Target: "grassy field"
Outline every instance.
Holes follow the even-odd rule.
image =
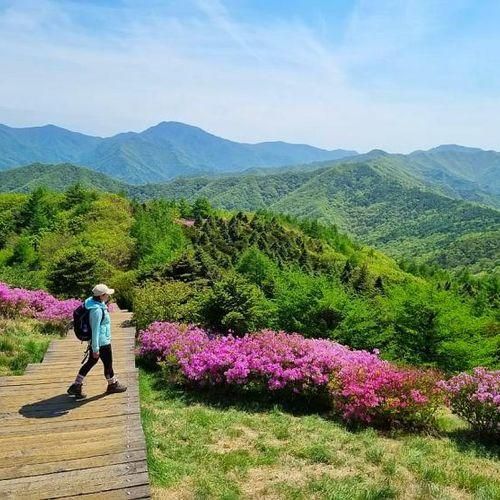
[[[0,376],[13,375],[21,375],[25,371],[27,364],[41,362],[51,340],[56,335],[42,331],[41,324],[33,320],[23,319],[9,320],[11,319],[0,318]]]
[[[473,499],[492,500],[500,498],[500,477],[499,444],[475,441],[460,421],[449,415],[441,416],[437,435],[420,435],[384,434],[369,428],[353,431],[319,413],[304,412],[304,408],[286,409],[274,403],[219,395],[197,394],[174,387],[163,381],[160,373],[141,369],[140,383],[142,415],[148,450],[148,463],[154,497],[160,499],[304,499],[385,499],[389,498],[420,499]]]

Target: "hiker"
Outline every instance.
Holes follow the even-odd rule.
[[[126,392],[127,387],[119,382],[115,377],[112,365],[111,326],[110,316],[107,307],[107,303],[114,292],[114,289],[109,288],[104,284],[98,284],[92,290],[93,296],[86,299],[84,303],[85,309],[89,310],[89,321],[92,334],[89,343],[88,361],[81,367],[74,382],[67,390],[68,394],[73,395],[78,399],[83,399],[87,396],[82,392],[82,385],[85,377],[98,361],[100,357],[104,366],[104,374],[108,384],[106,394]]]

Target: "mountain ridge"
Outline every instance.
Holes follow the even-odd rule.
[[[179,122],[169,122],[163,121],[140,132],[129,131],[102,138],[71,131],[54,125],[20,128],[16,128],[0,124],[0,171],[36,162],[45,163],[62,163],[69,162],[112,175],[117,178],[135,184],[164,181],[180,175],[197,175],[236,172],[252,167],[269,167],[331,159],[337,159],[358,153],[350,150],[327,150],[303,144],[293,144],[280,141],[257,143],[241,143],[218,137],[197,127]]]

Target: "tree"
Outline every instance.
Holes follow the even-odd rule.
[[[108,264],[97,256],[94,251],[88,250],[84,248],[76,248],[61,255],[52,265],[49,270],[47,277],[48,287],[51,292],[62,297],[83,297],[88,294],[94,285],[99,282],[105,281],[110,276],[110,269]]]
[[[194,202],[192,212],[195,219],[199,220],[204,219],[210,216],[213,211],[212,207],[209,202],[207,198],[199,198]]]
[[[354,271],[354,267],[350,259],[349,258],[346,262],[341,274],[340,278],[341,282],[345,285],[349,283],[352,277],[353,271]]]
[[[70,209],[82,204],[89,206],[91,202],[97,198],[97,194],[88,190],[87,191],[79,181],[71,186],[65,191],[64,195],[63,208]]]
[[[232,331],[237,336],[264,326],[266,315],[266,302],[264,296],[258,287],[250,283],[244,278],[236,273],[231,272],[219,281],[215,283],[212,289],[206,295],[202,307],[202,315],[209,326],[219,331]]]
[[[39,187],[32,192],[24,209],[21,217],[23,226],[28,228],[31,233],[36,234],[49,226],[54,214],[51,206],[48,201],[49,193],[45,188]]]
[[[191,206],[186,199],[182,198],[177,202],[177,206],[179,210],[181,217],[186,218],[192,217],[193,215]]]
[[[266,255],[254,246],[246,250],[241,256],[236,266],[236,270],[244,275],[248,280],[261,288],[267,296],[272,296],[275,288],[275,281],[277,274],[277,265]]]
[[[27,236],[21,236],[17,241],[14,246],[12,255],[8,261],[8,265],[12,266],[18,265],[27,267],[32,268],[37,264],[38,258],[36,251],[33,245],[33,237]]]
[[[370,288],[369,275],[368,268],[366,264],[367,263],[363,263],[361,267],[357,268],[356,274],[352,282],[352,286],[354,290],[358,293],[363,293],[367,292]]]

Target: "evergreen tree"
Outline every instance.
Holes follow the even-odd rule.
[[[250,283],[244,278],[236,273],[230,273],[225,277],[214,284],[213,288],[206,296],[202,309],[202,313],[209,325],[219,331],[233,331],[237,336],[256,329],[265,325],[266,311],[266,304],[264,296],[258,287]]]
[[[340,277],[341,281],[344,285],[347,285],[350,281],[352,277],[354,269],[354,267],[350,259],[348,259],[345,264]]]
[[[366,293],[370,289],[369,274],[367,264],[363,263],[361,267],[357,268],[355,277],[352,281],[352,286],[354,290],[358,293]]]
[[[27,228],[31,233],[36,234],[43,229],[48,227],[53,216],[53,211],[48,202],[48,192],[44,187],[39,187],[32,192],[24,209],[22,215],[22,220],[23,226]]]
[[[195,219],[200,220],[204,219],[208,217],[212,214],[213,210],[207,198],[197,198],[193,205],[192,212]]]
[[[93,251],[82,248],[77,248],[62,255],[55,261],[49,270],[47,279],[49,290],[53,293],[63,297],[83,297],[89,294],[91,289],[96,283],[104,281],[109,277],[110,270],[108,264],[96,255]]]

